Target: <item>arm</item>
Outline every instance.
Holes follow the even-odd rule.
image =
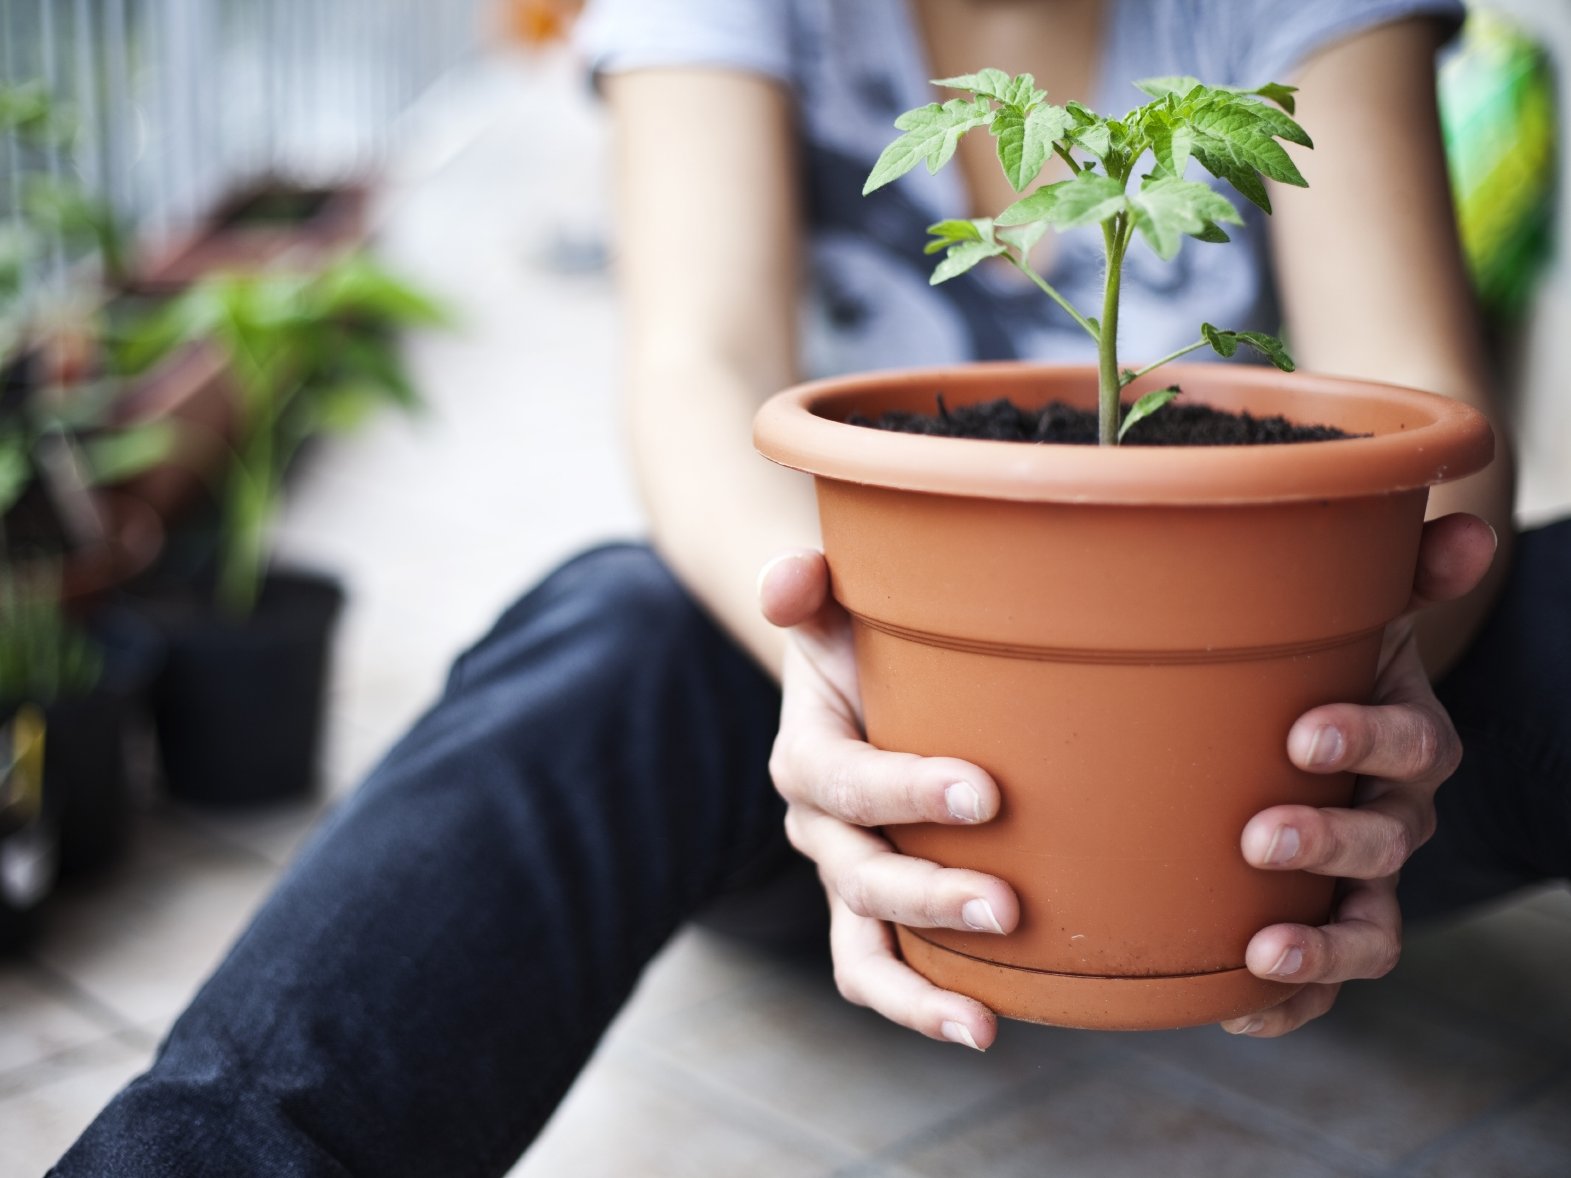
[[[624,313],[626,417],[639,486],[657,548],[685,584],[759,661],[778,677],[785,637],[759,616],[754,582],[767,559],[783,549],[816,545],[819,528],[809,481],[760,459],[751,444],[751,418],[762,400],[795,380],[795,323],[800,245],[790,100],[782,88],[760,77],[720,70],[647,70],[612,76],[605,81],[615,130],[620,258]]]
[[[1297,159],[1310,188],[1302,190],[1273,186],[1272,242],[1279,287],[1295,356],[1303,368],[1406,385],[1451,395],[1484,411],[1496,429],[1496,460],[1485,472],[1431,492],[1430,517],[1465,511],[1481,516],[1497,531],[1503,551],[1482,586],[1460,600],[1426,611],[1418,625],[1420,648],[1431,674],[1439,675],[1457,659],[1486,614],[1507,568],[1515,481],[1508,431],[1491,387],[1478,321],[1457,237],[1435,103],[1434,55],[1438,45],[1436,25],[1421,18],[1382,26],[1329,48],[1309,61],[1298,76],[1300,120],[1317,145]]]
[[[948,758],[925,758],[876,750],[863,741],[849,625],[829,595],[827,568],[815,551],[818,529],[811,483],[760,458],[751,445],[751,420],[760,400],[793,380],[799,245],[789,103],[783,91],[765,80],[721,71],[654,70],[613,77],[608,86],[616,129],[622,281],[627,322],[627,412],[642,495],[659,549],[684,582],[763,665],[782,677],[782,720],[769,767],[788,805],[785,828],[794,845],[817,865],[829,902],[836,979],[844,996],[932,1037],[985,1049],[996,1033],[996,1020],[980,1002],[933,987],[898,960],[889,921],[1003,933],[1019,919],[1013,891],[996,878],[899,856],[873,827],[904,822],[974,823],[989,820],[999,810],[998,788],[980,768]]]

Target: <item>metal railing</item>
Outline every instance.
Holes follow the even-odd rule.
[[[483,0],[0,0],[0,82],[42,81],[81,126],[69,148],[26,149],[10,136],[0,147],[0,217],[19,217],[29,171],[56,176],[72,169],[128,223],[156,236],[192,220],[227,192],[268,173],[314,183],[373,171],[396,139],[400,114],[474,49],[480,36]],[[64,264],[57,251],[39,264],[52,271]]]

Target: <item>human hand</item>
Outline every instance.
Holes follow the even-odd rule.
[[[1334,704],[1316,708],[1299,718],[1288,734],[1287,748],[1293,764],[1313,773],[1359,773],[1352,808],[1274,806],[1254,816],[1242,832],[1241,847],[1248,863],[1267,870],[1303,870],[1340,878],[1331,923],[1320,928],[1278,923],[1255,934],[1246,951],[1247,968],[1264,979],[1310,983],[1288,1000],[1268,1010],[1222,1022],[1225,1031],[1263,1038],[1280,1036],[1329,1011],[1343,981],[1384,976],[1400,956],[1402,924],[1395,891],[1401,866],[1435,831],[1435,790],[1458,768],[1462,750],[1456,732],[1432,689],[1414,643],[1413,614],[1426,606],[1460,598],[1480,582],[1493,558],[1497,539],[1488,524],[1473,515],[1453,514],[1426,524],[1408,611],[1386,631],[1372,705]]]
[[[880,751],[865,742],[849,618],[830,595],[827,565],[819,551],[803,550],[774,558],[759,575],[761,611],[773,625],[791,628],[782,674],[782,716],[770,763],[771,777],[788,804],[784,828],[793,845],[816,864],[830,903],[831,947],[837,987],[848,1000],[931,1037],[985,1050],[996,1038],[996,1015],[976,1000],[938,988],[903,963],[897,955],[891,921],[911,927],[938,927],[1005,934],[1018,924],[1019,904],[1011,888],[996,877],[900,855],[873,827],[922,821],[958,825],[986,822],[999,812],[999,789],[986,772],[962,760]]]

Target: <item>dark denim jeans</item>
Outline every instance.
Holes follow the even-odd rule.
[[[683,922],[708,905],[718,920],[781,941],[821,935],[823,906],[809,867],[787,848],[766,764],[779,709],[776,688],[701,612],[647,548],[616,545],[577,557],[521,600],[455,668],[442,698],[328,822],[169,1035],[151,1069],[113,1100],[56,1169],[69,1178],[308,1176],[455,1178],[504,1173],[551,1114],[651,957]],[[1546,877],[1566,875],[1571,859],[1564,723],[1571,714],[1571,524],[1525,537],[1509,597],[1475,652],[1448,682],[1445,695],[1470,746],[1462,772],[1443,791],[1442,835],[1416,859],[1404,882],[1407,907],[1430,914]],[[800,902],[756,905],[760,886],[794,891]]]

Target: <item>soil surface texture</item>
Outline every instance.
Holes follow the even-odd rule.
[[[1040,409],[1024,409],[1005,399],[954,408],[946,407],[942,393],[936,395],[937,413],[929,414],[896,411],[886,412],[874,420],[859,414],[850,415],[847,423],[891,431],[976,439],[1041,443],[1096,444],[1098,439],[1097,413],[1055,401]],[[1355,436],[1330,426],[1295,424],[1280,416],[1256,417],[1247,413],[1234,413],[1199,404],[1186,404],[1179,398],[1132,426],[1122,444],[1136,446],[1204,446],[1290,443],[1332,440]]]

